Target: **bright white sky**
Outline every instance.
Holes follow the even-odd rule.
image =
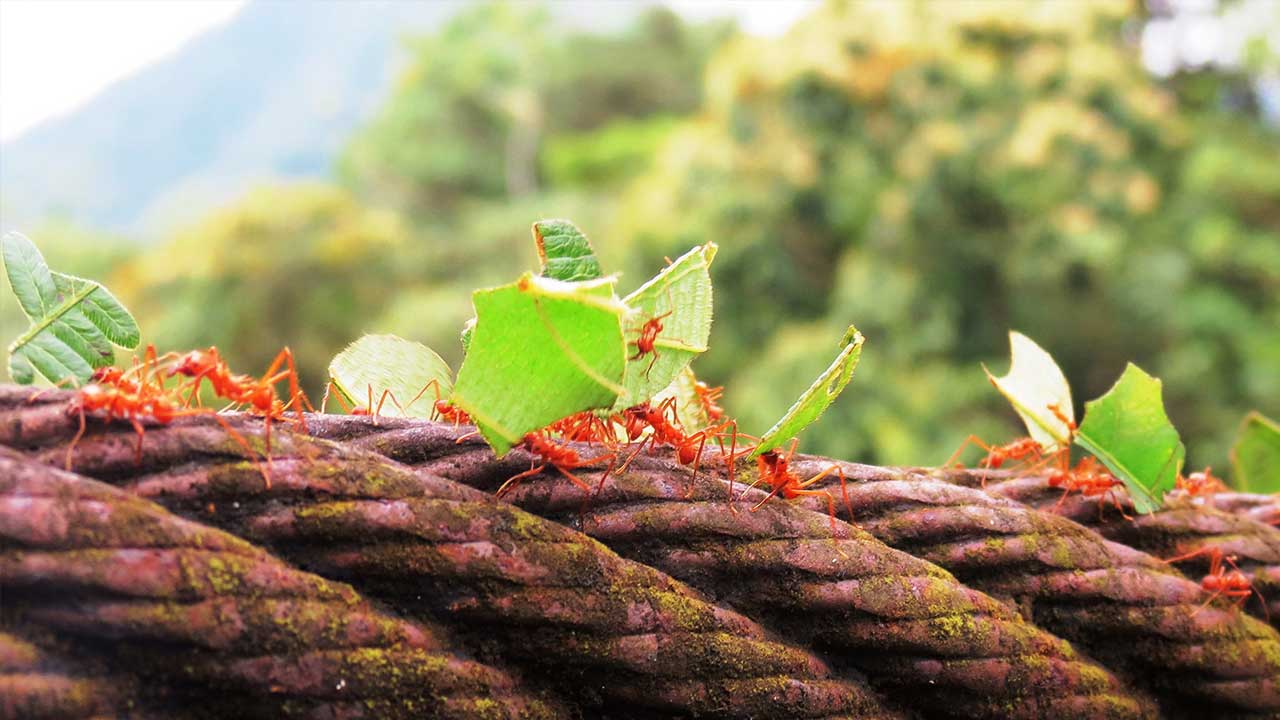
[[[45,119],[69,112],[117,80],[174,51],[197,34],[229,20],[247,0],[0,0],[0,142],[10,140]],[[691,18],[734,15],[746,31],[767,36],[778,34],[817,4],[816,0],[788,2],[762,2],[750,0],[664,0],[670,7]]]
[[[246,0],[0,0],[0,142],[11,139],[44,119],[73,110],[109,84],[170,53],[202,31],[229,20]]]

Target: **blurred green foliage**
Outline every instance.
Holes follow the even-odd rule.
[[[984,379],[979,362],[1004,370],[1007,329],[1024,330],[1059,360],[1080,403],[1104,392],[1131,359],[1163,379],[1169,415],[1188,442],[1189,464],[1225,466],[1228,441],[1246,409],[1280,415],[1280,140],[1253,112],[1223,103],[1241,88],[1240,77],[1208,71],[1156,81],[1139,65],[1130,3],[1080,1],[1067,3],[832,3],[777,40],[743,38],[722,22],[691,26],[666,10],[649,10],[622,31],[592,34],[555,27],[536,4],[472,5],[439,32],[413,41],[409,65],[385,106],[351,141],[336,173],[338,185],[261,189],[156,247],[103,255],[107,243],[62,240],[70,231],[26,230],[56,266],[102,280],[137,314],[146,340],[170,350],[217,343],[238,370],[259,373],[284,343],[298,351],[308,392],[319,393],[329,357],[364,332],[391,332],[428,344],[457,367],[461,324],[473,315],[469,292],[537,267],[528,226],[537,217],[570,217],[592,237],[606,270],[625,270],[624,291],[694,244],[716,241],[716,324],[698,373],[727,387],[726,405],[747,431],[761,432],[828,363],[831,343],[852,321],[868,338],[855,383],[805,437],[805,450],[883,463],[941,463],[970,432],[998,442],[1020,433],[1015,417]],[[17,309],[8,301],[0,318],[8,328]]]
[[[692,243],[714,240],[723,246],[715,280],[720,313],[703,371],[729,385],[725,400],[747,428],[757,428],[785,409],[823,360],[813,342],[855,321],[868,339],[862,370],[848,398],[806,436],[807,449],[884,463],[942,463],[971,431],[998,442],[1019,434],[1013,416],[983,380],[980,360],[1002,368],[1006,330],[1027,331],[1061,362],[1081,403],[1104,392],[1131,359],[1165,379],[1171,416],[1190,441],[1194,462],[1224,463],[1230,436],[1243,409],[1280,403],[1280,177],[1275,130],[1213,109],[1180,113],[1180,98],[1145,74],[1125,39],[1124,4],[1079,3],[971,4],[832,4],[777,41],[740,39],[718,56],[708,73],[708,104],[667,143],[650,173],[632,189],[618,232],[636,238],[635,253],[650,260]]]

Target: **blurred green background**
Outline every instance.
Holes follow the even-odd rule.
[[[322,177],[236,189],[232,202],[151,240],[55,217],[24,227],[56,268],[102,280],[136,312],[146,340],[165,350],[216,344],[239,370],[260,372],[283,344],[294,347],[309,392],[320,393],[329,357],[364,332],[391,332],[425,342],[456,365],[472,288],[511,280],[535,261],[528,226],[539,217],[569,217],[586,231],[627,291],[694,244],[714,241],[722,247],[713,269],[717,310],[710,351],[694,367],[709,383],[726,385],[725,404],[750,433],[764,430],[829,361],[845,326],[855,322],[868,338],[861,366],[844,398],[804,438],[804,449],[874,463],[931,464],[943,462],[970,432],[999,443],[1021,433],[1014,416],[981,374],[980,362],[1004,370],[1009,328],[1028,333],[1060,360],[1080,405],[1105,391],[1130,359],[1163,379],[1168,410],[1189,446],[1189,465],[1226,468],[1228,448],[1242,414],[1250,408],[1280,416],[1280,134],[1258,83],[1280,72],[1264,32],[1236,66],[1176,67],[1158,75],[1142,64],[1144,30],[1159,13],[1130,2],[831,3],[776,38],[749,37],[725,21],[691,22],[662,8],[642,10],[620,27],[591,31],[568,27],[541,5],[468,4],[433,30],[404,41],[409,55],[386,98],[348,135]],[[26,325],[6,290],[0,328],[10,338]]]

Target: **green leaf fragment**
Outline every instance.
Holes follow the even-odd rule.
[[[627,308],[614,295],[614,278],[572,283],[525,274],[518,282],[472,293],[477,320],[465,360],[460,368],[451,402],[468,413],[496,453],[502,456],[526,434],[579,411],[610,407],[624,390],[621,383],[626,362],[622,320]]]
[[[441,357],[425,345],[393,335],[364,335],[334,357],[329,366],[330,381],[349,406],[367,408],[371,404],[381,415],[423,418],[431,418],[437,397],[448,398],[452,391],[451,369]],[[383,396],[388,390],[391,396],[383,403]],[[434,381],[435,391],[427,388]]]
[[[706,351],[713,313],[712,288],[709,269],[718,247],[713,243],[691,249],[623,300],[632,311],[626,319],[628,360],[623,381],[626,391],[619,398],[613,410],[618,411],[650,399],[669,385],[696,356]],[[663,328],[654,339],[654,354],[637,355],[636,339],[645,323],[658,318]]]
[[[1256,411],[1252,411],[1244,418],[1231,451],[1231,459],[1233,467],[1233,484],[1238,490],[1246,492],[1269,493],[1280,492],[1280,424]]]
[[[94,370],[114,363],[114,346],[136,348],[140,341],[140,333],[134,317],[103,287],[94,281],[52,271],[30,239],[18,233],[7,233],[0,241],[0,255],[4,257],[6,275],[22,309],[33,324],[10,345],[9,371],[13,381],[25,384],[34,382],[36,372],[57,385],[70,380],[80,383],[88,381]]]
[[[841,350],[833,362],[798,399],[776,424],[764,434],[749,457],[754,458],[768,451],[779,447],[798,434],[811,423],[818,419],[849,383],[859,361],[864,338],[856,328],[850,325],[840,344]]]
[[[1064,375],[1052,357],[1032,340],[1018,332],[1010,332],[1011,362],[1009,373],[996,378],[984,365],[983,369],[990,381],[1012,405],[1027,427],[1030,436],[1049,452],[1068,446],[1072,441],[1074,417],[1070,388]],[[1056,408],[1063,417],[1058,416],[1052,410]]]
[[[1165,493],[1174,488],[1185,459],[1185,448],[1176,429],[1166,415],[1162,399],[1161,382],[1130,363],[1116,384],[1103,396],[1086,404],[1085,416],[1076,434],[1076,442],[1104,463],[1111,472],[1124,483],[1138,513],[1147,514],[1160,508]]]
[[[601,266],[587,237],[572,222],[562,219],[544,219],[533,223],[533,233],[541,265],[541,276],[569,282],[595,280],[603,277]]]

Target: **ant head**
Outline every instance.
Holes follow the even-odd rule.
[[[168,372],[168,376],[179,374],[190,376],[195,376],[208,371],[213,365],[213,358],[203,351],[196,350],[183,355]]]
[[[112,366],[107,366],[95,370],[91,377],[92,382],[99,383],[114,383],[123,377],[123,371],[119,368]]]

